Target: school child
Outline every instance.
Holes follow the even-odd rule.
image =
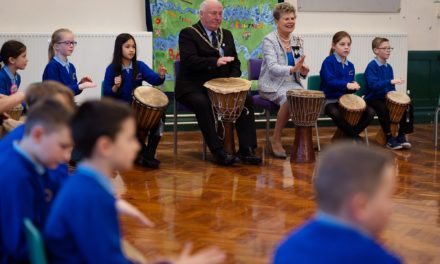
[[[332,39],[332,47],[330,51],[330,55],[323,61],[320,72],[321,82],[320,88],[324,93],[326,98],[325,113],[333,120],[337,127],[343,131],[346,136],[357,141],[362,141],[359,135],[370,123],[374,116],[374,110],[367,106],[358,124],[354,126],[352,126],[346,121],[338,103],[338,99],[343,95],[353,93],[360,89],[360,87],[358,83],[354,81],[355,73],[354,65],[347,59],[350,52],[352,40],[350,35],[344,31],[340,31],[335,33]]]
[[[80,94],[84,89],[96,87],[91,78],[87,76],[82,78],[79,83],[76,74],[76,69],[74,65],[68,61],[68,57],[71,56],[77,43],[74,38],[74,34],[70,29],[62,28],[53,32],[49,46],[48,51],[49,62],[44,69],[42,80],[55,80],[69,87],[73,92],[76,95]]]
[[[145,81],[152,85],[160,85],[165,81],[166,69],[161,65],[157,73],[143,62],[137,60],[137,48],[135,40],[133,36],[127,33],[122,33],[116,37],[112,62],[106,69],[103,87],[103,91],[104,95],[124,101],[130,105],[132,102],[132,94],[134,89],[142,85],[142,82]],[[158,168],[160,161],[156,159],[156,150],[162,136],[165,116],[159,124],[148,131],[137,131],[138,138],[141,145],[141,150],[136,161],[137,164],[152,168]],[[148,144],[145,143],[148,135]]]
[[[140,147],[136,137],[136,124],[130,109],[126,104],[109,99],[104,99],[99,101],[89,101],[81,105],[72,120],[72,132],[75,145],[84,157],[83,161],[79,165],[74,175],[70,177],[59,194],[50,213],[44,232],[46,244],[48,250],[51,263],[130,263],[123,253],[121,247],[121,235],[115,203],[114,191],[110,179],[114,171],[123,171],[131,168]],[[219,263],[224,260],[225,255],[216,249],[207,249],[191,257],[186,250],[184,258],[174,262],[165,263]]]
[[[368,65],[365,71],[366,85],[366,92],[365,99],[368,105],[374,109],[379,119],[380,124],[387,140],[386,147],[392,149],[407,149],[411,148],[411,143],[407,141],[406,134],[413,133],[413,108],[411,104],[409,105],[407,110],[400,121],[399,125],[399,129],[397,137],[393,137],[390,127],[390,114],[386,105],[386,101],[385,97],[388,92],[396,90],[395,85],[399,85],[404,83],[404,80],[399,78],[394,78],[393,67],[387,62],[393,49],[390,45],[389,39],[377,37],[372,41],[372,47],[373,51],[376,56]]]
[[[315,216],[301,227],[289,234],[276,250],[273,263],[278,264],[296,263],[319,264],[337,264],[346,263],[369,264],[397,264],[401,262],[398,258],[385,250],[376,239],[379,232],[383,230],[390,216],[392,204],[392,197],[396,180],[396,170],[394,158],[386,152],[380,149],[368,148],[367,146],[345,143],[332,146],[320,155],[313,180],[318,210]]]

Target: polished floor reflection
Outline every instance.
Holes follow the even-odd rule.
[[[156,223],[156,227],[152,229],[142,227],[133,219],[122,218],[122,228],[125,238],[131,242],[149,258],[159,255],[172,255],[178,252],[185,241],[193,241],[196,249],[209,245],[216,245],[226,251],[228,256],[227,263],[269,263],[275,246],[288,232],[302,223],[313,214],[315,207],[311,182],[314,164],[291,164],[289,160],[274,159],[270,156],[265,156],[263,166],[237,165],[227,168],[213,164],[208,154],[208,161],[201,161],[202,145],[201,134],[197,132],[184,132],[179,134],[179,148],[177,157],[173,155],[172,134],[165,134],[163,142],[159,145],[159,157],[162,162],[160,170],[151,170],[137,167],[133,170],[116,176],[113,181],[119,194],[142,210],[146,215]],[[399,168],[399,182],[395,197],[394,213],[388,227],[381,238],[386,246],[402,257],[406,263],[422,264],[427,263],[440,263],[440,178],[438,152],[433,149],[432,125],[417,125],[415,134],[410,137],[414,149],[407,151],[393,151],[397,157]],[[334,128],[322,128],[320,131],[323,148],[329,145]],[[284,143],[287,150],[293,142],[293,130],[285,130]],[[264,130],[259,132],[259,145],[264,147]],[[372,142],[378,127],[371,127],[369,131]]]

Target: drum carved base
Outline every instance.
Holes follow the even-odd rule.
[[[224,151],[232,155],[235,155],[235,151],[234,132],[234,124],[231,122],[223,122],[223,126],[219,123],[217,131],[220,138],[224,135],[223,144]],[[223,129],[224,126],[224,132]]]
[[[303,127],[297,126],[295,129],[295,137],[294,142],[291,153],[291,159],[290,157],[291,162],[302,163],[309,163],[315,161],[315,152],[313,147],[312,136],[312,127]]]
[[[378,129],[380,130],[377,132],[375,139],[376,138],[377,143],[381,145],[385,145],[387,142],[386,137],[382,129]],[[398,124],[394,123],[390,123],[390,128],[392,136],[395,137],[398,135]]]

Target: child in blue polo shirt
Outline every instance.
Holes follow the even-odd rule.
[[[132,101],[132,95],[133,91],[136,87],[141,86],[143,81],[145,81],[152,85],[161,85],[165,80],[166,69],[161,64],[157,74],[143,62],[137,60],[136,43],[133,36],[126,33],[122,33],[116,37],[112,63],[106,69],[103,87],[103,91],[104,95],[124,101],[131,105]],[[155,158],[156,154],[156,150],[162,135],[165,116],[163,116],[161,122],[155,127],[147,131],[138,131],[138,138],[141,145],[141,150],[136,161],[137,164],[152,168],[157,168],[161,162]],[[148,134],[148,145],[144,144]]]
[[[369,264],[397,264],[402,263],[399,259],[385,250],[376,240],[378,233],[383,230],[390,216],[392,204],[391,198],[393,194],[396,177],[396,170],[394,157],[380,149],[369,148],[365,146],[346,143],[334,145],[321,154],[314,175],[314,186],[318,207],[318,211],[315,217],[293,232],[280,244],[276,250],[273,264],[305,263],[310,264],[340,264],[344,263]]]
[[[97,87],[90,77],[84,77],[78,82],[76,74],[76,69],[74,65],[68,61],[67,57],[72,54],[77,43],[74,39],[74,35],[72,31],[68,29],[62,28],[55,31],[52,35],[48,50],[49,58],[49,62],[45,67],[42,79],[45,80],[54,80],[62,83],[70,88],[73,92],[76,95],[80,94],[83,89]]]
[[[24,130],[24,137],[19,141],[15,141],[11,147],[2,150],[0,157],[0,185],[3,189],[0,193],[0,263],[26,263],[29,259],[23,226],[23,219],[28,218],[39,228],[43,227],[53,198],[58,191],[64,179],[57,174],[48,173],[48,169],[56,169],[60,164],[65,163],[70,159],[70,153],[73,145],[69,125],[70,116],[72,112],[64,107],[60,102],[52,100],[45,100],[36,105],[29,111]]]
[[[409,105],[407,110],[400,121],[398,135],[396,138],[392,135],[390,127],[390,114],[386,105],[386,101],[385,97],[388,92],[396,90],[395,85],[399,85],[404,83],[404,80],[398,78],[394,78],[393,70],[391,66],[387,61],[393,48],[390,47],[389,39],[377,37],[372,42],[372,48],[376,58],[369,63],[365,71],[366,85],[366,92],[365,99],[368,105],[374,109],[378,117],[382,129],[387,139],[386,147],[393,149],[399,149],[403,148],[407,149],[411,148],[411,144],[407,141],[406,134],[413,133],[413,108],[411,104]]]
[[[21,82],[21,78],[17,71],[25,69],[28,61],[27,57],[26,46],[22,43],[18,41],[13,40],[9,40],[2,45],[0,52],[0,60],[4,65],[0,71],[0,93],[8,96],[17,92]]]
[[[354,81],[355,74],[355,70],[354,66],[347,58],[350,52],[352,40],[350,35],[344,31],[339,31],[332,37],[332,47],[330,51],[330,55],[323,61],[320,72],[321,82],[320,89],[324,92],[326,99],[325,112],[335,123],[337,127],[343,131],[346,136],[356,140],[360,140],[359,134],[370,124],[374,116],[374,110],[367,106],[360,120],[357,125],[352,126],[347,122],[342,113],[338,103],[338,99],[345,94],[354,93],[361,88],[358,83]]]
[[[106,98],[100,101],[92,101],[86,102],[80,106],[72,121],[72,131],[75,145],[82,154],[84,159],[77,169],[74,175],[70,177],[57,197],[49,216],[44,232],[45,240],[51,263],[131,263],[122,252],[121,245],[121,235],[115,203],[114,191],[110,179],[115,171],[122,171],[130,169],[140,147],[136,137],[136,124],[130,108],[123,103]],[[169,261],[160,263],[219,263],[224,261],[224,254],[216,249],[203,250],[192,257],[186,249],[182,257],[174,262]]]

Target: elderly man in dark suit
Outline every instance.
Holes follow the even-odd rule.
[[[178,101],[196,113],[197,121],[210,150],[218,164],[228,166],[234,164],[237,158],[242,162],[256,165],[261,163],[261,158],[255,155],[254,150],[257,146],[253,103],[249,94],[246,99],[245,106],[249,111],[243,111],[235,124],[239,140],[239,149],[236,157],[223,151],[223,146],[217,135],[210,101],[206,88],[202,85],[207,81],[215,78],[226,77],[241,77],[240,62],[234,44],[234,40],[230,31],[221,28],[223,7],[221,3],[216,0],[204,0],[200,6],[200,21],[192,26],[182,30],[179,35],[180,69],[176,82],[175,92]]]

